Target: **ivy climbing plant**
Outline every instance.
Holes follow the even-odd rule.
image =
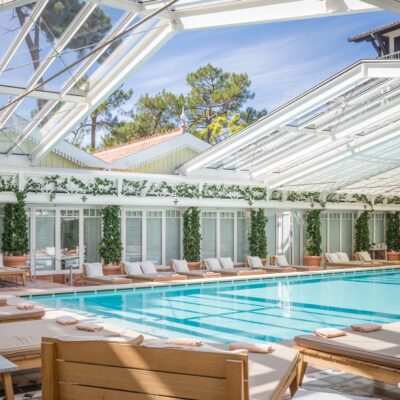
[[[267,247],[266,226],[267,220],[265,216],[264,209],[260,209],[256,210],[252,209],[250,216],[250,233],[248,238],[249,242],[249,250],[251,256],[257,256],[264,259],[268,256]]]
[[[320,256],[321,252],[321,236],[320,227],[321,223],[320,218],[322,210],[315,209],[307,212],[306,217],[306,256]]]
[[[2,236],[2,250],[4,254],[12,256],[23,256],[29,253],[29,244],[27,220],[25,208],[25,193],[20,191],[15,191],[17,202],[10,204],[6,204],[4,208],[4,228]]]
[[[399,212],[393,213],[387,213],[387,218],[386,243],[389,251],[396,251],[396,252],[400,250],[400,223]]]
[[[200,222],[200,209],[196,207],[190,207],[184,211],[183,216],[183,247],[184,259],[190,262],[200,262],[200,247],[201,243]]]
[[[120,264],[122,257],[122,251],[123,249],[121,241],[120,212],[120,207],[115,205],[111,205],[102,209],[102,218],[103,232],[102,239],[100,243],[100,254],[103,260],[103,264]]]
[[[369,212],[364,210],[357,219],[355,226],[355,252],[367,251],[369,248]]]

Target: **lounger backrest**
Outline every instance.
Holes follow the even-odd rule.
[[[143,273],[140,262],[125,262],[124,265],[124,272],[129,275],[143,275]]]
[[[104,276],[104,274],[101,263],[84,263],[83,266],[84,267],[83,270],[85,276],[88,277],[93,277]]]
[[[111,399],[142,399],[146,398],[171,400],[175,399],[206,400],[248,400],[248,355],[241,354],[168,348],[138,346],[127,344],[93,341],[64,341],[48,338],[42,338],[42,400],[59,400],[63,398],[82,400],[106,398]]]

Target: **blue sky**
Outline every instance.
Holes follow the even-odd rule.
[[[353,35],[393,21],[400,17],[396,14],[385,12],[374,12],[335,17],[331,17],[228,28],[197,31],[179,33],[128,80],[125,86],[134,89],[134,101],[142,94],[147,92],[153,94],[165,88],[176,93],[186,93],[185,77],[188,73],[209,62],[227,71],[236,72],[247,72],[252,82],[252,90],[257,94],[249,104],[257,108],[265,108],[269,111],[298,95],[356,61],[363,58],[374,58],[376,53],[371,44],[360,44],[348,43],[347,38]]]

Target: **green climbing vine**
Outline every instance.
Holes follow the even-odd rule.
[[[322,210],[315,210],[317,209],[307,212],[306,217],[306,256],[320,256],[321,252],[321,236],[320,227],[321,223],[320,218]]]
[[[369,248],[369,212],[364,210],[357,219],[355,226],[355,252],[367,251]]]
[[[400,251],[400,223],[399,212],[389,213],[388,212],[387,217],[386,241],[386,243],[389,251]]]
[[[183,216],[183,248],[184,258],[189,262],[196,262],[200,261],[200,248],[201,244],[200,221],[200,209],[196,207],[190,207],[184,211]]]
[[[120,264],[122,257],[122,251],[123,249],[121,241],[120,212],[120,207],[115,205],[111,205],[102,209],[102,218],[103,232],[102,239],[100,243],[100,254],[105,265],[106,264]]]
[[[257,256],[263,259],[267,257],[267,246],[266,227],[267,219],[265,216],[264,209],[260,209],[256,210],[252,209],[250,216],[250,233],[248,238],[249,242],[249,250],[251,256]]]

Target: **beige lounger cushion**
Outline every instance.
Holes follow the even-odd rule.
[[[204,262],[207,270],[215,271],[219,271],[222,269],[219,260],[216,258],[206,258],[208,259],[204,259]]]
[[[94,282],[105,283],[111,283],[109,284],[116,283],[130,283],[132,282],[128,279],[124,277],[117,275],[105,275],[101,276],[95,276],[87,277],[86,279],[89,283],[90,281]]]
[[[41,337],[74,336],[87,336],[88,334],[78,330],[73,326],[63,326],[57,323],[53,319],[43,320],[28,321],[16,323],[6,323],[1,325],[2,333],[0,337],[0,355],[7,357],[13,357],[22,356],[40,353]],[[105,329],[101,331],[93,333],[91,335],[107,337],[121,335]]]
[[[223,270],[224,269],[230,269],[234,268],[234,264],[231,258],[230,257],[227,257],[223,258],[219,258],[218,260]]]
[[[138,275],[143,274],[143,272],[141,268],[141,263],[139,262],[125,262],[124,267],[125,265],[125,273],[129,275],[131,274],[134,275]]]
[[[156,274],[157,272],[157,270],[153,262],[149,261],[143,261],[145,262],[141,262],[141,267],[144,274]]]
[[[275,258],[275,262],[276,266],[283,267],[288,267],[290,266],[287,260],[285,255],[276,255]]]
[[[389,367],[400,368],[400,322],[383,325],[382,330],[368,333],[360,333],[346,330],[348,335],[332,339],[326,339],[310,335],[299,336],[294,339],[296,344],[306,348],[352,358],[363,361],[375,363]]]
[[[329,263],[337,263],[341,262],[341,261],[336,253],[325,253],[326,258]]]
[[[101,263],[87,263],[85,264],[86,276],[89,277],[99,277],[104,276],[102,265]]]
[[[127,277],[134,280],[139,280],[158,281],[156,280],[162,281],[177,280],[181,280],[185,279],[185,276],[169,272],[158,272],[156,273],[145,274],[135,275],[128,275]]]
[[[173,259],[172,262],[172,266],[174,271],[178,273],[185,273],[189,272],[188,264],[186,260],[179,260]]]
[[[275,343],[273,345],[273,352],[270,354],[252,353],[248,353],[249,359],[249,398],[252,400],[272,400],[280,390],[288,378],[295,365],[298,360],[298,350]],[[207,344],[207,347],[222,350],[227,350],[227,346],[219,344]]]
[[[37,319],[41,318],[45,315],[45,311],[43,308],[35,306],[32,310],[22,310],[18,309],[15,305],[8,305],[6,306],[0,307],[0,322],[7,321],[17,320],[30,319]]]
[[[248,266],[252,268],[263,268],[263,265],[260,257],[256,256],[248,256],[247,259]]]
[[[338,252],[336,253],[338,257],[340,262],[350,262],[350,260],[347,254],[347,253],[342,252]]]
[[[363,251],[358,253],[360,260],[364,262],[371,262],[373,261],[370,255],[367,251]]]

